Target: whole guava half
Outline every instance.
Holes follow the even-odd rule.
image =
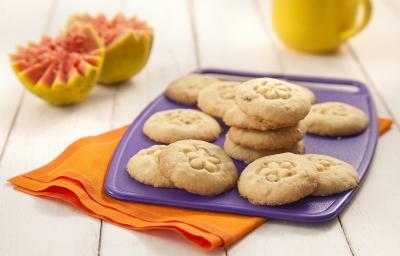
[[[77,103],[86,98],[96,83],[101,72],[105,54],[104,44],[92,27],[88,25],[75,24],[70,27],[58,37],[54,39],[47,36],[43,37],[40,43],[30,43],[26,46],[18,46],[16,52],[10,55],[10,59],[13,70],[23,85],[32,92],[50,103],[57,105],[65,105]]]
[[[137,17],[127,18],[122,14],[118,14],[110,20],[102,14],[93,17],[88,14],[70,16],[69,24],[79,22],[85,24],[91,24],[95,29],[99,35],[104,41],[106,48],[106,56],[102,72],[98,82],[105,84],[116,84],[128,80],[142,70],[148,60],[151,51],[153,39],[153,29],[147,25],[147,23],[138,19]]]

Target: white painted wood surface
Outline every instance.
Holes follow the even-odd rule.
[[[194,1],[178,0],[114,1],[42,0],[38,1],[2,0],[0,4],[0,114],[0,149],[2,153],[0,159],[0,255],[201,255],[205,254],[222,255],[398,255],[400,250],[400,224],[397,213],[400,208],[400,189],[398,185],[400,174],[395,167],[397,148],[400,143],[400,131],[396,126],[381,139],[367,180],[353,201],[337,219],[325,224],[297,224],[279,221],[269,221],[231,247],[210,252],[202,251],[168,231],[137,232],[123,229],[87,216],[67,205],[58,202],[32,197],[12,190],[5,180],[24,171],[43,165],[74,140],[82,136],[99,133],[131,122],[149,101],[162,91],[166,83],[173,79],[199,67],[214,67],[271,72],[279,72],[352,78],[366,82],[373,94],[380,115],[399,118],[400,66],[400,6],[397,0],[374,1],[374,14],[371,23],[366,30],[346,44],[335,54],[321,56],[303,54],[291,51],[282,45],[269,28],[269,1],[225,0],[208,0]],[[121,9],[128,15],[137,14],[155,27],[155,43],[149,63],[140,74],[127,84],[116,87],[98,86],[87,101],[73,107],[59,108],[50,106],[23,90],[10,70],[7,56],[15,44],[38,39],[43,32],[55,35],[63,26],[68,16],[74,12],[106,13],[111,15]]]

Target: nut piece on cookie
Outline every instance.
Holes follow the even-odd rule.
[[[364,112],[357,108],[348,104],[340,102],[326,102],[312,105],[310,113],[306,116],[305,120],[307,127],[307,132],[319,135],[332,136],[347,136],[360,133],[368,127],[369,120],[367,116]]]
[[[230,139],[236,144],[244,147],[253,149],[258,150],[271,150],[288,148],[292,148],[294,144],[298,142],[303,139],[306,132],[306,127],[303,121],[301,121],[295,126],[271,130],[261,131],[257,130],[245,129],[234,127],[230,128],[227,134]]]
[[[161,174],[159,166],[159,156],[162,149],[167,147],[164,145],[154,145],[154,146],[141,150],[131,157],[127,165],[126,169],[128,173],[132,178],[141,183],[152,186],[162,188],[173,188],[174,186],[172,182]]]
[[[315,165],[319,179],[317,189],[311,195],[318,196],[326,196],[346,191],[354,188],[358,186],[359,180],[359,176],[357,172],[353,166],[343,161],[330,156],[314,154],[309,154],[302,156],[309,160]]]
[[[171,144],[160,153],[160,168],[162,173],[171,180],[176,187],[180,188],[192,193],[206,196],[210,196],[219,194],[229,190],[235,186],[238,176],[236,168],[231,158],[219,147],[213,144],[198,140],[182,140]]]
[[[236,97],[235,98],[237,106],[246,114],[254,118],[259,118],[282,127],[283,126],[293,126],[306,116],[310,110],[310,102],[304,91],[301,87],[280,80],[269,78],[259,78],[250,80],[241,84],[236,93]]]
[[[235,96],[236,90],[240,83],[231,81],[218,81],[207,87],[201,90],[198,97],[198,107],[204,112],[212,116],[222,118],[226,111],[234,106],[235,106]]]
[[[248,199],[251,203],[261,205],[282,205],[297,201],[313,193],[317,187],[318,178],[316,172],[316,167],[308,160],[299,155],[288,153],[283,153],[264,157],[257,159],[246,167],[241,174],[238,183],[238,188],[240,195]]]
[[[170,83],[167,87],[165,93],[168,98],[178,103],[186,105],[196,105],[199,92],[206,87],[215,82],[219,81],[218,79],[210,76],[198,74],[192,74],[180,78]]]
[[[150,138],[155,141],[168,144],[179,140],[188,139],[197,139],[207,141],[213,141],[217,139],[221,131],[221,128],[217,121],[208,115],[200,111],[188,109],[173,109],[171,110],[161,111],[154,114],[146,121],[143,127],[143,133]]]
[[[283,153],[290,152],[296,154],[303,154],[305,150],[305,146],[303,140],[300,141],[290,148],[285,149],[267,150],[257,150],[249,148],[244,147],[236,144],[229,139],[229,136],[225,136],[224,150],[231,158],[243,161],[248,164],[259,158],[266,156]]]

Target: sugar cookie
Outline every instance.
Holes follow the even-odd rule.
[[[265,120],[271,123],[280,124],[284,124],[288,126],[293,126],[307,115],[310,109],[310,102],[303,90],[299,86],[293,85],[287,82],[275,79],[267,78],[259,78],[250,80],[241,84],[237,90],[235,99],[238,106],[243,112],[250,116]]]
[[[162,149],[166,147],[165,145],[154,145],[154,146],[141,150],[131,157],[127,165],[126,169],[130,176],[139,182],[145,184],[150,185],[156,187],[166,188],[170,188],[174,187],[173,183],[168,179],[161,174],[159,166],[159,156]]]
[[[334,194],[346,191],[354,188],[358,186],[359,180],[359,176],[357,172],[353,166],[343,161],[329,156],[323,155],[312,154],[308,154],[303,156],[312,162],[313,162],[316,168],[319,179],[317,189],[311,194],[317,196],[325,196]]]
[[[243,161],[248,164],[259,158],[270,155],[278,154],[282,153],[289,152],[297,154],[303,154],[305,149],[304,142],[300,141],[292,147],[287,149],[267,150],[257,150],[243,147],[234,143],[226,135],[224,145],[224,150],[230,157],[234,159]]]
[[[268,122],[268,121],[257,118],[251,117],[247,115],[242,111],[235,104],[235,106],[226,111],[226,112],[223,117],[223,120],[226,125],[245,129],[267,130],[281,128],[291,126],[291,124],[279,123]]]
[[[197,140],[182,140],[171,144],[160,153],[160,168],[162,173],[171,180],[176,187],[184,189],[189,192],[196,194],[208,196],[219,194],[231,189],[236,183],[238,175],[236,168],[231,158],[219,147],[213,144]]]
[[[286,148],[290,148],[299,141],[303,139],[306,131],[306,127],[303,122],[299,122],[296,126],[290,127],[264,131],[245,129],[235,127],[231,127],[227,133],[229,137],[234,143],[244,147],[260,150],[266,149],[270,150]]]
[[[326,102],[312,105],[310,112],[305,119],[307,127],[307,132],[320,135],[333,136],[345,136],[357,134],[365,130],[368,126],[369,120],[366,114],[359,109],[348,104],[340,102]]]
[[[235,96],[236,90],[240,83],[231,81],[219,81],[201,90],[198,97],[198,107],[204,112],[210,115],[217,117],[222,118],[226,111],[231,108],[235,105]]]
[[[302,89],[303,89],[304,92],[306,96],[309,100],[311,104],[314,104],[316,101],[316,97],[314,93],[308,88],[304,86],[296,84],[298,86]]]
[[[170,99],[176,102],[187,105],[195,105],[197,102],[198,95],[201,90],[206,87],[215,82],[219,81],[218,79],[210,76],[198,74],[192,74],[180,78],[172,82],[167,86],[165,94]]]
[[[241,174],[238,183],[238,188],[240,195],[246,198],[253,204],[266,205],[280,205],[294,202],[311,194],[316,189],[318,180],[315,166],[309,161],[299,155],[288,153],[283,153],[259,158],[247,166]]]
[[[143,129],[143,133],[155,141],[165,143],[171,143],[179,140],[188,139],[197,139],[207,141],[212,141],[218,138],[221,131],[221,129],[217,121],[208,115],[196,110],[186,109],[173,109],[171,110],[161,111],[154,114],[145,122]]]

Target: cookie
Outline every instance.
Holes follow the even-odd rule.
[[[218,138],[221,131],[221,128],[217,121],[208,115],[196,110],[186,109],[173,109],[171,110],[161,111],[154,114],[145,122],[143,129],[143,133],[150,138],[155,141],[168,144],[179,140],[190,139],[197,139],[207,141],[212,141]]]
[[[282,153],[289,152],[297,154],[303,154],[305,149],[304,142],[300,141],[292,147],[287,149],[267,150],[257,150],[243,147],[234,143],[226,135],[224,145],[224,151],[232,158],[243,161],[248,164],[259,158],[270,155],[278,154]]]
[[[287,126],[293,126],[307,115],[310,110],[310,102],[303,90],[299,86],[293,85],[287,82],[270,78],[259,78],[250,80],[241,84],[236,93],[235,101],[238,106],[243,112],[252,117],[255,117],[278,125],[283,123]]]
[[[309,99],[310,103],[310,104],[314,104],[316,101],[316,97],[314,93],[308,88],[307,87],[300,85],[296,85],[298,86],[302,89],[306,97]]]
[[[359,109],[348,104],[340,102],[326,102],[313,105],[310,112],[305,119],[307,127],[307,132],[320,135],[331,136],[347,136],[360,133],[368,127],[369,120],[366,114]]]
[[[215,83],[211,86],[209,86],[200,91],[198,98],[198,107],[204,112],[210,115],[217,117],[222,118],[226,111],[231,108],[235,105],[235,96],[236,90],[240,83],[231,81],[220,81]]]
[[[309,195],[314,192],[317,187],[318,178],[316,172],[316,168],[311,162],[299,155],[288,153],[283,153],[264,157],[257,159],[246,167],[241,174],[238,183],[238,190],[240,195],[248,199],[251,203],[259,205],[282,205],[294,202]]]
[[[195,105],[197,102],[198,95],[201,90],[213,83],[219,81],[217,78],[211,77],[206,75],[196,74],[192,74],[180,78],[170,83],[167,87],[165,93],[168,98],[178,103],[186,105]]]
[[[207,196],[216,195],[231,189],[236,183],[238,175],[236,168],[231,158],[219,147],[213,144],[197,140],[183,140],[171,144],[160,153],[160,168],[162,173],[171,180],[176,187],[181,188],[192,193]]]
[[[126,169],[130,176],[139,182],[144,184],[162,188],[170,188],[175,187],[171,181],[161,174],[159,166],[159,156],[162,149],[166,147],[165,145],[154,145],[154,146],[141,150],[131,157],[127,164]]]
[[[312,154],[308,154],[303,156],[311,161],[315,165],[319,179],[317,189],[311,194],[317,196],[326,196],[346,191],[354,188],[358,186],[359,180],[359,176],[357,172],[353,166],[343,161],[329,156],[323,155]]]
[[[247,115],[242,111],[236,105],[232,108],[231,108],[224,114],[223,119],[224,123],[228,126],[231,126],[246,129],[267,130],[281,128],[290,126],[290,124],[282,123],[277,123],[271,122],[257,118],[251,117]]]
[[[262,131],[256,130],[245,129],[234,127],[230,128],[227,134],[230,139],[236,144],[244,147],[259,150],[263,150],[265,149],[270,150],[286,148],[290,148],[299,141],[303,139],[306,132],[306,127],[303,122],[299,122],[296,126],[271,130]]]

